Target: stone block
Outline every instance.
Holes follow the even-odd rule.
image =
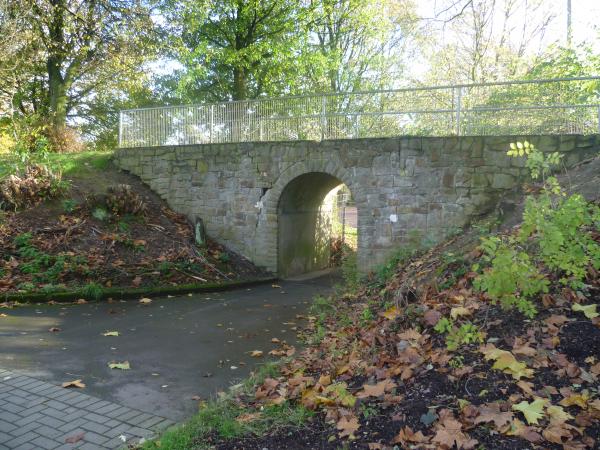
[[[510,189],[516,186],[516,182],[515,177],[511,175],[502,173],[497,173],[493,175],[492,188],[497,189]]]

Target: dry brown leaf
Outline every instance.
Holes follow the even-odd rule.
[[[319,384],[323,386],[327,386],[331,384],[331,376],[329,375],[321,375],[318,381]]]
[[[396,444],[400,444],[407,445],[407,443],[425,443],[429,441],[430,437],[425,436],[421,431],[417,431],[415,434],[410,427],[406,426],[401,429],[398,435],[393,439],[392,443]]]
[[[262,414],[259,412],[255,412],[253,413],[246,413],[241,415],[236,418],[237,423],[247,423],[251,422],[260,418]]]
[[[442,315],[439,311],[433,310],[429,310],[425,312],[424,316],[424,320],[427,325],[431,326],[435,326],[442,316]]]
[[[587,409],[587,403],[589,399],[589,393],[585,390],[578,394],[572,394],[564,398],[559,403],[560,405],[565,406],[571,406],[576,405],[583,409]]]
[[[151,303],[152,301],[152,299],[143,297],[145,298],[141,298],[139,301],[140,304],[147,305]]]
[[[563,443],[572,439],[573,435],[570,431],[575,428],[563,422],[551,422],[547,428],[542,431],[543,436],[547,441],[558,444],[563,444]]]
[[[452,413],[447,410],[442,410],[440,413],[440,421],[436,426],[436,433],[431,442],[438,444],[439,448],[448,449],[453,449],[453,448],[469,450],[474,448],[478,444],[477,440],[471,438],[466,434],[462,432],[462,424],[453,417]]]
[[[249,352],[251,357],[262,357],[263,355],[263,351],[259,350],[254,350],[250,352]]]
[[[69,388],[73,387],[78,388],[85,388],[86,386],[82,381],[81,379],[78,379],[74,380],[62,383],[62,387],[65,388]]]
[[[502,412],[498,403],[491,403],[489,404],[483,405],[478,408],[479,414],[474,421],[475,424],[493,422],[499,430],[503,429],[506,425],[510,424],[513,419],[513,413],[509,411],[510,412]]]
[[[534,390],[533,392],[534,383],[523,380],[521,380],[515,384],[526,394],[529,396],[533,396],[534,394]]]
[[[78,442],[84,439],[85,435],[85,432],[80,432],[76,434],[68,437],[65,439],[65,443],[69,444],[73,444]]]
[[[363,385],[363,390],[357,393],[356,396],[358,398],[375,397],[379,397],[390,391],[397,386],[395,382],[390,379],[385,379],[374,385],[370,385],[366,384]]]
[[[353,436],[353,435],[360,427],[358,419],[354,416],[343,416],[337,423],[337,428],[340,432],[339,434],[340,438]]]

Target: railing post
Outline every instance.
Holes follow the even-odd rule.
[[[212,143],[213,139],[212,137],[213,133],[214,115],[214,105],[211,105],[210,108],[209,127],[209,143]]]
[[[600,135],[600,105],[598,105],[597,117],[598,119],[598,132]]]
[[[326,117],[326,98],[323,94],[322,98],[321,113],[321,140],[325,140]]]
[[[456,126],[456,135],[459,136],[461,135],[461,127],[460,123],[461,119],[462,99],[462,87],[458,87],[456,88],[457,92],[456,114],[455,116]]]
[[[123,111],[119,111],[119,137],[118,135],[119,148],[122,148],[123,144]]]

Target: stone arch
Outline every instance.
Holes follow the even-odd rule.
[[[364,253],[363,249],[368,237],[366,233],[371,229],[369,225],[372,221],[372,216],[367,214],[366,201],[363,188],[358,185],[352,174],[337,161],[333,159],[328,161],[320,160],[313,160],[297,162],[293,164],[280,174],[273,185],[263,196],[260,214],[257,225],[260,231],[260,259],[265,267],[275,273],[279,273],[279,211],[280,201],[286,190],[293,182],[307,176],[306,181],[310,181],[312,175],[312,181],[323,182],[328,178],[338,180],[340,184],[345,184],[350,191],[357,207],[358,213],[358,262],[359,268],[363,266]]]

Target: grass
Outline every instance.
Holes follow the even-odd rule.
[[[35,163],[46,165],[54,171],[61,171],[64,176],[79,176],[91,174],[98,171],[107,168],[112,157],[113,152],[86,151],[78,153],[59,153],[31,154],[25,161],[16,153],[0,153],[0,179],[5,177],[24,167],[28,164]]]
[[[247,435],[261,435],[286,427],[300,427],[312,417],[313,413],[301,406],[292,405],[288,402],[278,405],[265,406],[258,410],[254,410],[240,404],[235,398],[246,395],[253,396],[253,387],[260,384],[268,377],[279,376],[279,364],[272,362],[259,367],[254,373],[240,384],[232,387],[229,391],[218,398],[201,405],[199,412],[185,423],[167,430],[159,439],[144,443],[141,449],[148,450],[164,449],[175,450],[205,449],[212,448],[209,438],[218,439],[229,439]],[[251,413],[254,420],[242,420]]]

